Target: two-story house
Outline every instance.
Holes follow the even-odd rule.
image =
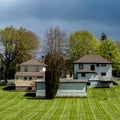
[[[83,80],[88,80],[88,85],[91,87],[105,87],[109,86],[108,87],[113,83],[111,77],[112,79],[112,62],[107,60],[104,58],[98,55],[88,54],[90,55],[86,55],[73,63],[74,65],[74,79]]]
[[[18,88],[22,87],[21,88],[24,86],[25,87],[26,85],[26,87],[31,85],[34,80],[40,79],[44,79],[45,72],[46,70],[46,66],[45,64],[38,61],[39,60],[32,59],[30,60],[29,60],[21,64],[20,65],[20,71],[18,72],[16,72],[15,76],[15,80],[16,88],[20,89]]]

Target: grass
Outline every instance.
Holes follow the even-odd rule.
[[[0,87],[0,120],[49,120],[119,120],[120,118],[120,85],[110,88],[88,89],[87,98],[56,98],[52,100],[40,99],[35,99],[35,95],[33,92],[32,94],[24,92],[16,92],[7,90],[3,87],[4,86]]]

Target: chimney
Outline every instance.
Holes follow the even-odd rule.
[[[45,58],[46,57],[42,56],[41,63],[45,63]]]

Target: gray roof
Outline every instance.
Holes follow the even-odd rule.
[[[99,55],[89,54],[90,55],[86,55],[81,58],[78,60],[72,63],[75,63],[73,64],[82,63],[87,63],[85,64],[90,63],[106,63],[111,64],[113,62],[106,60],[108,59],[106,59]]]
[[[46,64],[42,63],[37,60],[33,59],[31,59],[27,61],[20,64],[21,65],[39,65],[46,66]]]
[[[88,81],[89,80],[84,80],[72,79],[60,79],[60,83],[87,83]],[[40,79],[36,80],[36,82],[43,82],[44,84],[45,80],[38,80]]]
[[[96,73],[96,72],[86,68],[85,69],[81,69],[81,70],[77,72],[79,73]]]

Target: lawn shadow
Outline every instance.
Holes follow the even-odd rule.
[[[52,99],[47,99],[46,97],[42,97],[36,98],[36,93],[34,92],[28,92],[23,96],[27,99],[40,100],[54,100]]]
[[[11,91],[15,90],[15,86],[6,86],[2,89],[6,91]]]
[[[27,92],[24,96],[26,97],[24,98],[31,99],[36,99],[36,93],[34,92]]]

